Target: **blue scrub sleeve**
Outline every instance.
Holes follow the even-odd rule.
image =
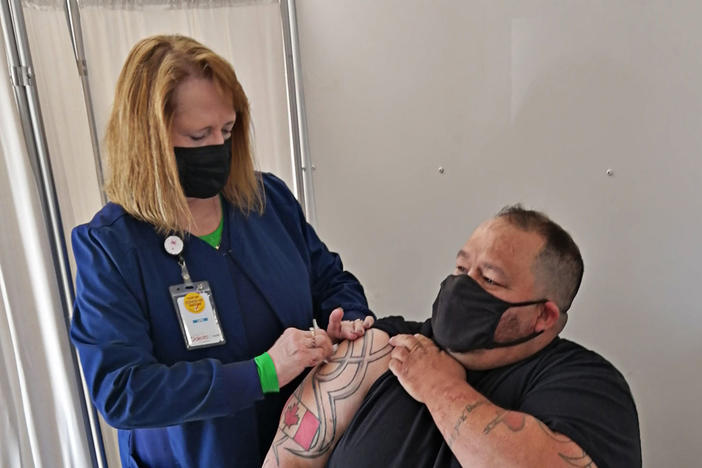
[[[254,360],[223,364],[217,359],[205,359],[193,362],[178,362],[172,365],[164,365],[155,358],[149,332],[150,328],[145,300],[149,279],[141,278],[134,252],[117,249],[118,241],[87,226],[80,226],[73,231],[72,242],[77,266],[76,287],[76,298],[71,328],[71,338],[78,351],[92,400],[107,422],[114,427],[124,429],[165,426],[230,415],[264,397]]]
[[[321,328],[327,329],[330,313],[336,308],[341,306],[344,310],[344,320],[362,319],[369,315],[375,317],[373,313],[368,307],[363,288],[357,278],[349,272],[345,271],[339,255],[330,251],[317,235],[314,229],[306,220],[299,204],[282,180],[270,174],[265,175],[279,193],[285,194],[288,198],[287,203],[295,205],[294,211],[297,215],[299,226],[306,244],[307,252],[309,256],[314,314]]]
[[[343,320],[349,320],[362,319],[369,315],[375,317],[373,313],[368,307],[367,301],[361,284],[353,274],[345,270],[338,254],[329,251],[326,246],[319,238],[313,228],[304,220],[305,236],[308,244],[313,275],[312,280],[312,292],[314,308],[314,314],[321,328],[327,329],[330,314],[335,308],[340,307],[344,309]]]

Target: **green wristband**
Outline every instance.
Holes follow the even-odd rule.
[[[257,367],[263,393],[275,393],[279,392],[279,384],[275,367],[272,359],[267,352],[254,358],[254,361]]]

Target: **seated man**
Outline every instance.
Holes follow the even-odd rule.
[[[641,453],[637,412],[628,386],[621,374],[603,357],[557,335],[566,324],[567,312],[582,280],[583,264],[579,251],[569,234],[543,214],[517,206],[505,207],[496,217],[481,224],[458,253],[455,272],[444,280],[433,306],[432,319],[420,324],[392,316],[378,321],[375,328],[357,341],[341,343],[332,359],[312,370],[287,403],[274,441],[263,466],[397,467],[495,467],[518,466],[549,467],[641,467]]]

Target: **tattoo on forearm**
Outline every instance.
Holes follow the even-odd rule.
[[[500,410],[497,415],[484,429],[484,434],[488,434],[499,425],[503,424],[513,432],[521,431],[525,425],[525,414],[504,410]]]
[[[594,463],[588,455],[582,450],[582,454],[577,456],[568,456],[560,452],[559,455],[568,465],[578,467],[585,468],[589,468],[595,466]]]
[[[286,404],[279,428],[282,434],[273,442],[272,447],[276,461],[279,465],[278,450],[282,444],[289,440],[295,443],[284,447],[289,452],[302,458],[316,458],[323,455],[333,447],[337,434],[337,402],[352,396],[358,389],[364,380],[370,364],[388,355],[393,349],[388,343],[376,350],[373,345],[373,333],[367,333],[363,337],[349,343],[343,355],[331,358],[326,366],[314,369],[306,378],[305,382],[298,387]],[[302,403],[302,387],[311,380],[315,406],[311,409]],[[347,377],[348,372],[353,372],[351,379]]]
[[[560,450],[558,454],[561,459],[569,465],[584,468],[590,468],[596,466],[592,460],[583,449],[578,449],[580,453],[574,456],[566,454]],[[548,435],[553,440],[562,444],[569,444],[572,446],[576,446],[571,439],[561,434],[555,433],[542,422],[537,419],[537,423],[544,433]]]
[[[584,468],[594,468],[595,464],[590,457],[571,440],[566,436],[553,432],[542,422],[534,418],[538,425],[545,434],[556,442],[563,445],[563,449],[558,451],[558,456],[569,466]],[[483,431],[484,434],[489,434],[496,428],[501,425],[506,426],[511,432],[520,432],[525,428],[527,419],[525,414],[517,412],[505,410],[500,410],[495,417],[486,426]],[[449,447],[453,449],[454,445],[460,434],[461,427],[471,413],[478,407],[487,403],[485,399],[466,405],[458,419],[450,435],[446,440]]]
[[[447,444],[452,447],[460,432],[459,430],[461,425],[464,423],[470,413],[472,412],[478,407],[486,403],[488,401],[483,399],[484,400],[478,400],[477,402],[466,405],[456,423],[450,435],[447,440]]]
[[[542,429],[542,431],[552,439],[557,442],[562,443],[571,443],[571,440],[567,437],[561,434],[555,433],[548,428],[544,423],[537,419],[538,426]]]

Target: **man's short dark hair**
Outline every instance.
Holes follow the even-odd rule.
[[[558,305],[561,312],[565,313],[569,308],[581,284],[584,268],[582,257],[577,246],[570,235],[563,228],[541,212],[523,208],[520,204],[504,206],[497,214],[495,218],[504,218],[512,225],[526,232],[535,232],[541,235],[545,241],[543,248],[537,255],[532,266],[532,270],[538,283],[540,283],[552,300]]]

